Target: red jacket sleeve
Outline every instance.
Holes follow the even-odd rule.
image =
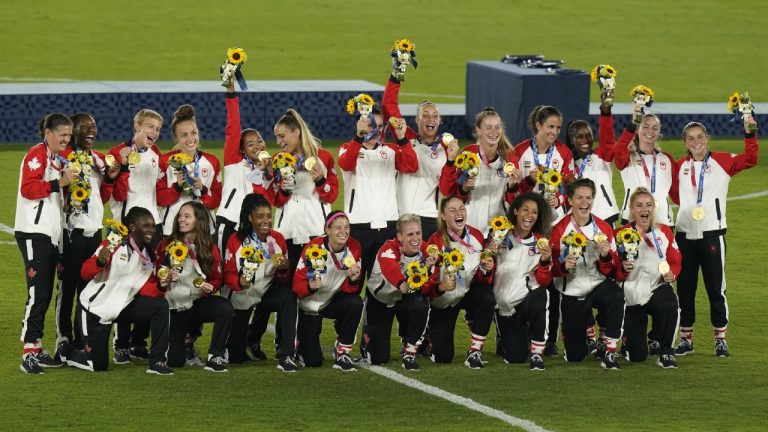
[[[316,185],[316,192],[318,193],[320,201],[324,203],[333,204],[338,196],[339,190],[338,178],[335,169],[332,155],[327,151],[321,148],[318,153],[318,157],[325,166],[327,170],[325,181],[319,185]]]
[[[595,153],[607,162],[611,162],[613,160],[615,143],[614,126],[613,116],[611,114],[605,115],[601,114],[599,117],[598,146],[595,151]]]
[[[618,170],[622,170],[629,165],[629,146],[635,136],[637,126],[633,123],[630,123],[623,131],[614,149],[614,163]]]
[[[30,200],[42,199],[59,190],[58,180],[50,181],[44,180],[45,172],[50,162],[48,156],[45,145],[38,144],[29,150],[24,159],[21,170],[20,189],[21,196]]]
[[[574,174],[574,161],[573,154],[569,148],[563,144],[556,140],[556,147],[563,159],[563,166],[560,170],[563,178]]]
[[[400,267],[399,256],[399,247],[394,240],[389,240],[377,251],[376,259],[379,263],[382,273],[382,275],[386,281],[396,287],[398,287],[406,278],[402,272]]]
[[[678,169],[679,165],[675,160],[669,153],[665,152],[660,152],[666,155],[670,162],[671,166],[671,185],[669,193],[670,197],[674,203],[679,204],[679,186],[678,179],[679,171]]]
[[[355,172],[358,157],[362,146],[360,138],[356,137],[348,142],[341,145],[339,151],[338,163],[340,168],[344,171],[349,172]]]
[[[283,207],[290,199],[290,194],[286,194],[279,186],[279,183],[273,183],[272,192],[268,194],[271,198],[272,204],[276,207]]]
[[[274,238],[278,245],[281,249],[286,259],[290,259],[288,252],[287,244],[285,239],[283,235],[279,232],[274,230],[270,230],[270,235]],[[283,284],[287,284],[290,280],[290,268],[286,268],[285,270],[277,270],[275,276],[276,280]]]
[[[107,168],[105,166],[105,171],[102,177],[102,180],[99,189],[100,196],[103,203],[107,203],[111,197],[113,192],[114,182],[110,182],[108,177],[106,173]],[[104,154],[94,150],[92,152],[97,156],[98,156],[103,162],[105,158]]]
[[[221,170],[219,160],[213,155],[207,152],[203,152],[204,157],[210,162],[214,169],[212,182],[210,187],[202,193],[200,200],[208,209],[212,210],[218,208],[221,202],[222,196]]]
[[[149,297],[164,297],[165,291],[160,288],[159,281],[153,273],[147,280],[144,284],[139,291],[138,295]]]
[[[110,149],[108,153],[109,154],[113,155],[118,163],[121,163],[121,170],[113,184],[113,190],[112,197],[115,201],[123,202],[127,201],[129,185],[128,183],[130,172],[127,165],[122,165],[122,160],[120,156],[120,150],[126,146],[126,143],[122,143]]]
[[[550,243],[552,250],[552,272],[555,277],[564,277],[569,274],[560,258],[562,252],[561,247],[561,240],[567,223],[562,223],[569,220],[565,217],[561,222],[555,225],[552,230],[550,237]]]
[[[437,263],[434,268],[433,275],[438,282],[437,284],[430,284],[429,288],[424,294],[428,297],[433,299],[438,297],[443,294],[439,289],[439,281],[441,277],[440,267]],[[442,235],[439,230],[433,233],[427,240],[424,244],[423,250],[426,250],[426,246],[433,245],[437,246],[441,252],[444,246],[444,243]],[[403,281],[405,278],[403,275]]]
[[[309,289],[309,285],[307,277],[308,267],[303,264],[301,258],[305,256],[306,250],[312,245],[316,245],[322,243],[322,237],[318,237],[303,246],[298,262],[299,264],[294,272],[294,276],[292,290],[299,298],[303,298],[312,294]]]
[[[664,235],[666,236],[669,243],[666,252],[666,259],[670,267],[670,271],[674,274],[676,279],[680,275],[682,262],[682,256],[675,239],[674,233],[672,231],[667,225],[660,225],[659,227]]]
[[[168,186],[168,177],[167,179],[169,165],[168,160],[172,155],[177,153],[177,151],[172,151],[161,156],[159,160],[159,175],[156,184],[157,206],[167,207],[179,200],[182,192],[182,188],[174,185],[178,185],[175,182]]]
[[[239,100],[237,96],[228,93],[225,100],[226,106],[226,114],[227,120],[225,131],[224,160],[224,166],[240,163],[243,159],[243,155],[240,150],[241,125],[239,107]]]
[[[230,259],[225,259],[224,266],[223,281],[228,287],[234,291],[238,291],[242,290],[239,282],[240,276],[238,272],[236,263],[238,259],[237,252],[241,244],[240,240],[234,232],[226,242],[226,251],[225,256]]]
[[[103,240],[100,244],[100,246],[92,256],[83,262],[80,272],[81,278],[85,281],[90,281],[97,275],[103,271],[103,269],[111,263],[112,257],[114,255],[114,251],[111,253],[104,266],[99,266],[97,263],[99,249],[105,247],[110,243],[106,240]]]
[[[390,77],[386,83],[382,100],[382,108],[383,120],[388,126],[393,136],[396,136],[392,127],[389,123],[389,117],[402,118],[398,103],[400,86],[400,82],[395,79]],[[407,126],[405,138],[409,140],[419,137],[418,135],[414,130]]]
[[[395,167],[397,171],[404,174],[415,173],[418,171],[419,165],[417,156],[413,147],[408,140],[404,138],[403,143],[399,142],[396,144],[390,144],[390,147],[395,150]]]
[[[340,288],[341,292],[349,294],[355,294],[360,291],[361,285],[362,273],[356,282],[351,281],[349,277],[345,278]],[[349,238],[347,245],[349,249],[351,254],[355,259],[356,261],[361,262],[361,245],[357,240],[353,238]]]
[[[722,152],[713,153],[712,156],[724,169],[731,177],[743,170],[754,167],[757,163],[759,150],[756,132],[745,134],[744,141],[744,152],[740,154],[720,153]]]
[[[598,271],[605,276],[613,278],[615,275],[616,268],[619,267],[619,262],[620,260],[617,252],[615,248],[615,241],[614,230],[608,224],[603,221],[597,224],[600,231],[605,234],[608,239],[608,241],[612,246],[607,260],[602,258],[598,253],[598,260],[597,258]]]
[[[505,202],[509,205],[515,199],[517,195],[521,193],[524,182],[525,184],[525,179],[521,179],[519,183],[511,189],[507,188],[504,196]],[[511,149],[512,150],[507,151],[507,161],[512,163],[520,170],[520,165],[519,158],[515,150]]]
[[[455,167],[453,161],[446,161],[446,163],[442,168],[439,183],[439,190],[441,195],[446,196],[456,195],[464,201],[468,198],[468,194],[463,193],[458,183],[458,180],[460,176],[460,169]]]
[[[213,286],[213,291],[209,294],[203,294],[206,295],[210,295],[219,291],[222,285],[223,280],[223,276],[221,270],[221,255],[217,246],[212,244],[212,255],[213,261],[212,266],[209,272],[206,276],[206,281]]]

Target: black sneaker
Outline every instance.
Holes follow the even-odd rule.
[[[419,346],[417,352],[417,354],[427,358],[430,358],[432,355],[432,347],[431,340],[427,339],[425,339]]]
[[[674,354],[661,354],[658,358],[656,364],[661,367],[665,369],[676,369],[677,365],[676,360]]]
[[[649,355],[660,355],[661,353],[661,349],[660,342],[653,340],[649,340],[648,343],[648,351]]]
[[[408,371],[416,371],[421,370],[417,362],[414,354],[403,354],[402,359],[402,368]]]
[[[726,341],[723,339],[716,339],[715,344],[715,354],[716,356],[721,358],[725,358],[730,356],[729,350]]]
[[[262,351],[259,344],[253,344],[246,347],[246,353],[252,360],[261,361],[267,360],[267,356],[265,352]]]
[[[79,350],[72,350],[69,354],[66,361],[67,366],[73,367],[84,370],[93,372],[93,368],[92,363],[89,362],[85,351]]]
[[[334,363],[333,368],[339,370],[343,372],[353,372],[357,370],[349,355],[345,353],[337,356]]]
[[[481,351],[477,350],[470,350],[464,363],[464,365],[472,369],[482,369],[484,366],[481,355]]]
[[[190,345],[185,345],[185,365],[190,366],[202,366],[204,365],[202,361],[199,357],[199,352],[193,344],[188,344]]]
[[[597,349],[597,341],[594,339],[587,339],[587,349],[588,355],[593,355],[596,353]]]
[[[625,344],[623,342],[620,348],[620,356],[626,360],[628,361],[630,360],[629,353]]]
[[[291,373],[297,372],[298,368],[291,356],[285,356],[278,359],[278,364],[276,368],[284,372]]]
[[[204,370],[218,373],[229,372],[225,365],[225,359],[220,356],[215,356],[209,355],[209,359],[206,361],[205,365]]]
[[[114,363],[120,365],[127,364],[131,363],[130,349],[115,349],[115,354],[113,360]]]
[[[44,374],[43,370],[38,363],[36,356],[32,353],[27,353],[23,358],[20,366],[20,370],[25,373],[32,374]]]
[[[164,376],[169,376],[174,374],[173,370],[166,365],[166,362],[162,361],[161,362],[157,362],[151,365],[146,371],[146,373],[159,375]]]
[[[132,359],[139,359],[148,360],[150,357],[149,353],[146,347],[144,346],[138,346],[136,347],[132,347],[130,350],[130,355]]]
[[[617,361],[617,357],[615,352],[611,351],[605,351],[601,361],[601,365],[604,369],[611,370],[619,370],[620,367]]]
[[[604,358],[606,352],[606,347],[605,343],[601,340],[598,340],[596,344],[596,349],[594,353],[594,357],[600,359]]]
[[[54,359],[61,361],[62,363],[66,363],[68,354],[72,349],[71,345],[67,339],[63,339],[57,343],[57,347],[54,355]]]
[[[555,343],[553,342],[547,342],[545,345],[544,352],[544,356],[550,357],[554,357],[558,355],[558,349]]]
[[[60,361],[50,356],[47,350],[43,350],[35,354],[36,360],[40,367],[47,368],[56,368],[61,367],[65,364]]]
[[[675,348],[674,353],[676,355],[682,356],[694,353],[694,349],[691,341],[687,339],[681,339],[681,340],[677,347]]]
[[[529,369],[532,371],[536,371],[545,370],[544,362],[542,357],[541,355],[537,353],[533,353],[530,357]]]

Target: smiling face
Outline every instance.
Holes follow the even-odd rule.
[[[532,230],[538,218],[538,206],[536,202],[531,200],[523,202],[518,209],[514,210],[515,221],[514,224],[518,233],[522,237],[526,237]]]
[[[59,153],[65,150],[72,137],[72,126],[66,125],[61,125],[51,129],[45,129],[45,139],[50,150],[55,153]]]
[[[580,222],[585,223],[589,218],[593,202],[593,193],[591,188],[587,187],[578,187],[573,191],[573,196],[568,198],[569,203],[572,209],[572,212],[575,218]]]
[[[179,228],[179,232],[183,234],[187,234],[194,233],[196,228],[197,220],[193,207],[190,205],[183,205],[180,209],[177,217],[177,221]]]
[[[159,137],[162,124],[159,120],[151,117],[149,117],[144,119],[142,123],[134,123],[135,134],[134,139],[138,147],[149,147],[155,144]]]
[[[661,125],[658,119],[652,116],[647,116],[642,121],[638,133],[638,139],[641,148],[649,150],[654,147],[659,138]]]
[[[708,150],[708,137],[704,129],[698,126],[694,126],[687,129],[684,135],[684,139],[686,146],[692,157],[696,160],[703,160]]]
[[[440,217],[448,230],[456,234],[461,234],[463,231],[466,224],[467,211],[463,202],[457,198],[452,198],[447,202],[446,202],[442,211]]]
[[[502,136],[502,126],[500,117],[497,115],[487,115],[482,120],[479,127],[476,127],[476,133],[480,144],[489,157],[495,156]]]
[[[592,148],[593,144],[593,136],[591,131],[587,126],[582,126],[577,128],[572,138],[572,143],[575,149],[579,156],[583,156],[590,152]]]
[[[637,227],[647,231],[648,227],[653,223],[653,219],[655,208],[655,203],[654,199],[650,194],[644,193],[638,193],[632,200],[630,204],[630,212],[634,221],[635,221]]]
[[[137,244],[142,244],[146,246],[150,245],[156,232],[156,228],[154,220],[151,216],[139,216],[129,225],[130,234]]]
[[[255,131],[247,131],[243,138],[243,141],[241,147],[241,151],[252,160],[256,160],[259,153],[265,149],[265,141],[259,133]]]
[[[85,149],[92,149],[94,145],[97,132],[97,127],[95,119],[91,116],[85,116],[80,119],[78,128],[76,132],[76,140],[78,147]]]
[[[335,218],[325,230],[329,240],[329,246],[335,251],[340,251],[346,244],[349,237],[350,230],[349,221],[346,217],[340,217]]]
[[[429,141],[432,141],[436,137],[438,128],[440,123],[440,115],[438,110],[435,105],[429,103],[422,105],[419,110],[417,120],[419,135]]]
[[[189,155],[194,155],[197,151],[199,144],[199,133],[197,127],[196,122],[192,120],[186,120],[176,124],[175,135],[175,139],[178,144],[181,151]]]
[[[249,221],[254,231],[261,241],[265,240],[271,228],[271,208],[264,206],[254,208],[249,215]]]
[[[278,146],[284,151],[291,154],[295,154],[301,150],[301,133],[300,129],[291,130],[291,129],[284,125],[280,124],[275,127],[274,132]]]
[[[416,222],[410,222],[412,223],[407,223],[402,226],[402,232],[397,232],[397,239],[401,246],[404,254],[410,256],[417,254],[420,250],[422,242],[422,230],[420,224]]]
[[[538,122],[536,123],[537,135],[537,140],[539,143],[543,143],[549,146],[555,143],[560,133],[563,118],[557,115],[553,115],[545,119],[543,123]]]

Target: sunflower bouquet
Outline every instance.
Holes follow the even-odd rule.
[[[68,186],[68,195],[70,208],[74,214],[79,214],[87,211],[87,205],[90,200],[91,192],[92,188],[90,182],[81,178],[77,178]]]
[[[168,164],[176,170],[184,174],[186,180],[183,186],[183,191],[186,193],[190,193],[192,190],[192,185],[194,184],[194,180],[191,177],[188,170],[187,165],[193,162],[192,157],[182,152],[178,152],[169,157]]]
[[[316,245],[311,245],[305,253],[304,260],[304,264],[308,269],[307,279],[319,278],[319,276],[327,272],[326,259],[328,255],[328,251],[324,247]]]
[[[494,217],[490,222],[490,236],[492,241],[498,246],[502,244],[507,236],[509,231],[514,228],[513,224],[507,217],[502,215]]]
[[[605,101],[608,106],[613,106],[613,99],[610,92],[612,92],[615,88],[615,79],[617,72],[613,66],[605,64],[601,64],[594,67],[591,72],[591,80],[596,83],[602,92],[607,92],[609,94]]]
[[[556,192],[561,191],[563,184],[563,178],[560,172],[551,168],[538,171],[537,178],[537,183],[536,188],[544,194],[547,199],[555,194]]]
[[[462,171],[462,172],[458,179],[458,183],[462,185],[469,179],[477,176],[479,172],[480,158],[475,152],[464,151],[457,155],[454,161],[454,166]]]
[[[278,183],[284,178],[288,180],[293,180],[296,169],[297,162],[295,157],[289,153],[285,152],[278,152],[273,155],[271,165],[274,171],[275,178]]]
[[[655,95],[654,91],[650,88],[646,86],[641,84],[634,87],[630,90],[629,94],[633,99],[633,103],[636,105],[650,108],[654,101]],[[640,113],[644,112],[642,109]]]
[[[745,121],[750,119],[754,110],[754,106],[751,102],[748,92],[741,93],[735,92],[729,97],[728,106],[728,111],[734,113],[734,121],[741,119]],[[749,127],[750,132],[753,132],[757,130],[757,126],[751,123]]]
[[[237,47],[227,49],[226,58],[224,63],[220,68],[220,73],[222,81],[222,86],[229,87],[233,79],[237,80],[238,84],[243,92],[248,89],[247,84],[242,74],[241,69],[242,65],[247,61],[247,56],[245,51],[241,48]]]
[[[86,177],[89,176],[94,165],[94,160],[92,155],[88,154],[81,150],[74,150],[66,157],[69,164],[69,170],[74,172],[82,177]]]
[[[239,254],[239,258],[241,270],[241,276],[252,282],[258,268],[265,262],[265,258],[263,252],[249,245],[241,247]]]
[[[455,278],[459,272],[465,269],[463,265],[465,257],[463,253],[458,248],[447,248],[441,255],[440,265],[444,272],[451,278]]]
[[[122,223],[114,219],[107,218],[104,223],[107,234],[108,248],[112,253],[116,247],[122,242],[124,237],[128,235],[129,231],[127,227]]]
[[[392,76],[398,80],[403,81],[408,64],[412,64],[414,68],[417,68],[415,45],[407,39],[396,40],[390,54],[393,58],[393,69]]]
[[[409,292],[416,292],[426,283],[429,278],[429,274],[427,269],[420,261],[415,261],[407,263],[405,274],[409,289]]]
[[[638,251],[640,243],[640,235],[636,229],[628,227],[620,230],[617,234],[616,239],[618,251],[627,262],[634,262],[638,255]]]
[[[575,231],[571,231],[563,237],[562,237],[561,241],[565,246],[564,255],[571,256],[578,258],[582,256],[585,248],[587,244],[587,240],[585,236],[581,233]],[[573,268],[568,271],[573,272]]]
[[[347,112],[351,115],[355,115],[355,112],[359,112],[362,117],[367,118],[373,110],[374,102],[373,98],[369,94],[361,93],[352,98],[347,101],[346,108]]]
[[[166,257],[166,261],[170,264],[171,269],[181,272],[183,268],[186,259],[188,255],[189,251],[187,247],[183,242],[177,241],[172,241],[165,247]]]

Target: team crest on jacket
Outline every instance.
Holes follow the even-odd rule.
[[[552,163],[553,168],[558,169],[560,168],[560,163],[558,159],[554,159],[553,158]]]
[[[667,165],[665,161],[660,161],[659,164],[660,169],[664,171],[667,169]]]
[[[430,156],[432,160],[433,159],[437,159],[438,155],[436,151],[433,151]]]
[[[206,178],[210,175],[210,172],[208,168],[207,167],[203,167],[201,171],[202,176]]]
[[[40,162],[38,161],[37,157],[34,157],[33,159],[29,161],[27,165],[30,170],[30,171],[34,171],[40,168],[41,166]]]
[[[711,172],[711,164],[707,164],[704,169],[706,174]]]
[[[382,149],[380,152],[380,155],[382,159],[386,160],[388,157],[387,153],[386,151]]]

